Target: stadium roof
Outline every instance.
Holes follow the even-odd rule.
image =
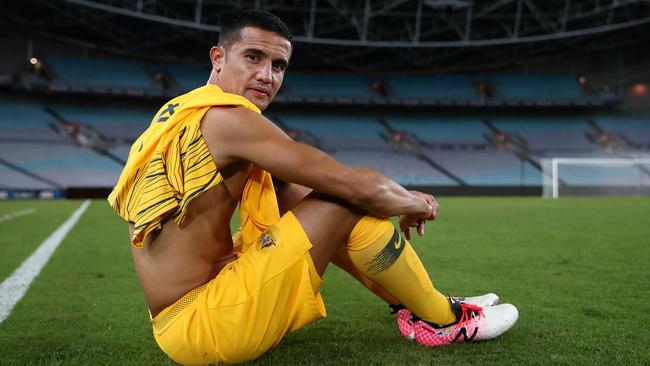
[[[397,70],[465,71],[506,68],[538,59],[552,59],[566,57],[571,54],[646,44],[650,43],[650,0],[484,0],[480,1],[458,0],[304,0],[265,1],[261,0],[236,1],[220,0],[33,0],[4,2],[0,25],[10,30],[115,54],[171,61],[206,63],[207,48],[215,41],[223,14],[238,8],[255,8],[268,10],[279,16],[290,26],[295,36],[295,52],[291,67],[301,69],[333,69],[362,71]]]

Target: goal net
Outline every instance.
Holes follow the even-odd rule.
[[[558,157],[541,160],[543,178],[543,197],[559,198],[561,196],[598,196],[602,195],[617,196],[635,196],[650,195],[650,158],[572,158]]]

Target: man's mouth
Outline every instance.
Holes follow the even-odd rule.
[[[264,96],[269,97],[271,92],[266,89],[262,88],[250,88],[249,90],[253,91],[254,94],[260,96]]]

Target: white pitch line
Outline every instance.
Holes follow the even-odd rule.
[[[12,219],[18,217],[27,215],[32,213],[36,211],[34,208],[30,208],[22,211],[14,212],[16,213],[7,214],[0,216],[0,223],[11,220]]]
[[[32,282],[38,275],[67,234],[74,226],[90,204],[90,200],[86,200],[76,211],[33,252],[31,256],[24,261],[13,273],[0,284],[0,324],[6,319],[16,304],[25,294]]]

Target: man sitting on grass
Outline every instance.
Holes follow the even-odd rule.
[[[347,167],[315,148],[295,142],[260,113],[268,106],[281,85],[292,51],[291,34],[283,22],[267,12],[245,12],[231,16],[223,23],[219,43],[210,50],[212,69],[208,84],[165,103],[152,120],[151,125],[134,143],[126,166],[108,202],[129,223],[134,262],[151,314],[155,340],[169,357],[182,365],[253,360],[280,342],[284,335],[326,315],[320,292],[321,277],[330,262],[344,269],[394,308],[402,335],[424,346],[438,346],[457,342],[495,338],[513,326],[519,316],[515,307],[509,304],[495,305],[499,298],[491,294],[469,299],[446,297],[437,291],[409,242],[411,227],[423,236],[425,221],[436,219],[438,206],[432,195],[406,190],[391,179],[371,169]],[[230,230],[230,219],[239,204],[242,229],[233,236]],[[275,193],[270,174],[286,183]],[[388,219],[398,215],[401,234]]]

